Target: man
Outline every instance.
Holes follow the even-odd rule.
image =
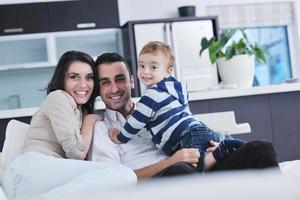
[[[191,166],[197,164],[200,155],[198,149],[183,149],[178,151],[172,156],[168,158],[153,145],[149,135],[146,130],[142,130],[138,133],[139,137],[136,137],[127,143],[120,145],[114,144],[109,138],[107,128],[116,128],[120,129],[125,123],[126,119],[130,114],[134,108],[134,103],[131,97],[131,91],[134,87],[134,81],[128,69],[128,65],[124,58],[115,53],[107,53],[100,56],[96,61],[96,65],[99,77],[99,92],[101,97],[107,108],[104,113],[104,121],[95,124],[93,148],[90,159],[110,163],[121,163],[133,169],[140,180],[149,178],[156,175],[161,176],[167,176],[179,174],[192,173],[197,171]],[[278,164],[272,143],[263,141],[253,141],[244,145],[222,162],[217,163],[210,171],[238,169],[276,167]],[[211,144],[218,145],[216,142]]]
[[[134,84],[132,76],[130,76],[125,59],[114,53],[108,53],[98,57],[96,64],[99,77],[100,95],[107,108],[104,114],[104,122],[99,122],[95,125],[94,134],[93,150],[90,157],[93,160],[110,163],[121,163],[134,169],[139,179],[146,179],[151,177],[167,167],[179,162],[185,162],[193,164],[198,163],[199,153],[197,149],[185,149],[178,152],[173,156],[169,158],[157,149],[153,144],[148,133],[144,130],[140,131],[139,136],[132,140],[126,144],[119,145],[115,145],[110,139],[107,132],[107,128],[114,127],[121,128],[126,121],[126,117],[130,114],[134,107],[134,103],[131,98],[131,91],[134,87]],[[182,171],[174,170],[178,173],[187,173],[195,170],[190,165],[186,164],[179,164],[185,166]]]

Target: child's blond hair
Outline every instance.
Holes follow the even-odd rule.
[[[166,44],[158,41],[153,41],[149,42],[145,45],[143,47],[139,55],[140,56],[144,54],[149,54],[147,53],[153,54],[162,53],[168,60],[169,67],[173,67],[174,66],[175,58],[172,50],[169,45]]]

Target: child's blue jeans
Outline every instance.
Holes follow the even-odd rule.
[[[211,130],[205,125],[201,123],[189,126],[186,130],[182,132],[182,136],[180,141],[176,144],[172,150],[173,153],[180,149],[187,148],[198,148],[200,153],[200,157],[199,161],[198,166],[199,171],[202,172],[204,169],[204,159],[206,151],[206,149],[210,146],[209,141],[212,140],[216,142],[220,142],[220,134]],[[238,146],[244,143],[243,141],[237,143]],[[226,136],[225,139],[227,139],[231,138],[230,136]]]

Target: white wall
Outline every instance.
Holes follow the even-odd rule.
[[[196,15],[199,16],[201,12],[202,7],[198,5],[203,1],[195,0],[150,0],[152,1],[144,0],[118,0],[120,17],[120,23],[123,24],[130,20],[151,19],[158,19],[163,18],[178,17],[177,8],[181,6],[192,5],[196,5]]]
[[[299,28],[300,26],[300,2],[296,0],[242,0],[244,1],[236,0],[200,0],[202,1],[196,0],[150,0],[152,1],[144,0],[118,0],[119,6],[120,20],[121,26],[125,23],[130,20],[155,19],[165,18],[176,17],[178,16],[177,11],[178,6],[192,5],[196,5],[196,16],[202,16],[206,15],[206,7],[212,5],[222,5],[243,4],[256,3],[279,2],[292,2],[294,5],[296,21]]]

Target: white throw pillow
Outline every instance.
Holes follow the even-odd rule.
[[[300,177],[300,160],[292,160],[294,161],[289,161],[281,162],[279,165],[281,170],[284,175],[295,177]]]
[[[30,125],[16,120],[10,120],[7,126],[6,131],[4,144],[1,155],[0,160],[0,180],[2,180],[2,175],[6,167],[15,157],[21,153],[23,149],[26,136]]]

